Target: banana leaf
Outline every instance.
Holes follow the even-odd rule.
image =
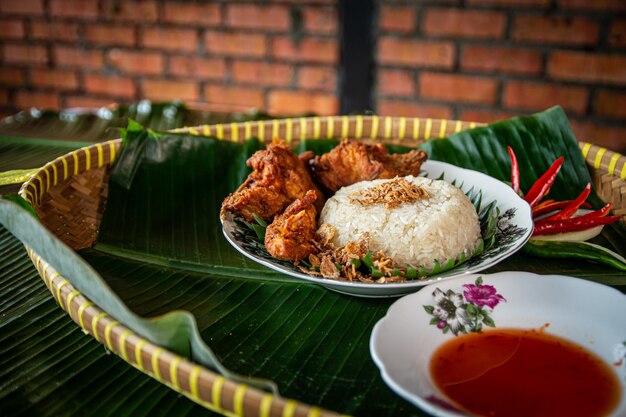
[[[56,111],[33,108],[16,114],[0,121],[0,136],[8,137],[13,136],[21,137],[57,139],[65,141],[98,141],[119,138],[120,134],[119,129],[126,127],[129,118],[135,120],[143,126],[159,130],[169,130],[184,126],[230,122],[241,122],[251,120],[269,119],[270,115],[257,111],[234,114],[227,114],[191,109],[183,103],[178,101],[168,102],[153,102],[149,100],[143,100],[129,105],[114,105],[102,107],[97,109],[79,108]]]
[[[554,107],[543,112],[527,117],[514,118],[460,132],[444,140],[433,140],[425,143],[420,147],[427,152],[430,159],[448,162],[458,166],[482,172],[503,181],[510,181],[511,164],[506,146],[511,146],[517,155],[520,173],[520,188],[527,191],[558,157],[563,156],[565,160],[550,193],[551,198],[559,200],[575,198],[588,182],[592,181],[566,116],[561,107]],[[598,203],[597,196],[593,195],[594,203]]]
[[[217,215],[222,197],[236,186],[236,179],[245,177],[243,166],[234,166],[234,160],[241,160],[255,147],[249,144],[239,145],[243,150],[219,147],[222,142],[183,135],[151,135],[146,131],[146,144],[139,163],[125,161],[131,166],[120,186],[112,184],[98,246],[80,253],[135,314],[151,317],[184,308],[195,316],[201,334],[225,366],[236,372],[273,379],[283,395],[346,413],[365,416],[426,415],[395,395],[385,386],[369,356],[368,344],[371,328],[385,313],[392,300],[359,299],[331,292],[316,286],[287,279],[250,263],[234,252],[222,237]],[[518,254],[485,272],[515,269],[548,273],[554,272],[580,276],[624,288],[626,278],[623,273],[589,263],[558,260],[549,264],[524,254]],[[147,400],[153,385],[138,378],[118,388],[106,380],[124,381],[114,373],[92,371],[104,385],[101,392],[107,399],[121,394],[122,401],[132,399],[152,402],[145,409],[138,405],[134,410],[159,410],[163,414],[186,415],[197,409],[190,405],[175,408],[164,395],[163,400]],[[562,122],[557,111],[546,116],[536,115],[536,123],[518,125],[511,131],[523,130],[529,142],[536,143],[536,153],[578,152],[575,142],[544,143],[541,138],[554,125]],[[464,150],[462,141],[452,144],[455,150],[479,156],[482,162],[493,159],[500,167],[500,179],[508,179],[508,154],[499,152],[502,145],[487,139],[481,148],[471,141]],[[200,175],[218,175],[207,182],[188,176],[197,169]],[[174,155],[145,151],[150,146],[162,146]],[[98,404],[95,408],[103,414],[116,414],[106,406]],[[445,156],[437,148],[430,157],[442,160]],[[580,184],[566,184],[575,195]],[[443,147],[452,138],[430,143]],[[166,146],[159,143],[169,141],[186,146]],[[124,393],[124,387],[132,388],[133,395]],[[45,400],[34,401],[44,410]],[[210,147],[222,154],[210,156]],[[169,414],[155,406],[155,402],[165,407]],[[177,158],[183,158],[186,164],[176,164]],[[545,167],[537,166],[534,171],[541,173]],[[187,147],[191,141],[204,144]],[[80,352],[80,347],[72,347],[71,351]],[[125,164],[121,154],[118,164]],[[211,162],[208,158],[224,160]],[[137,130],[128,135],[139,135]]]
[[[426,143],[420,147],[427,152],[430,159],[448,162],[463,167],[480,171],[503,181],[510,181],[511,164],[507,149],[507,145],[512,147],[517,156],[520,173],[520,189],[528,191],[532,185],[550,166],[559,157],[564,156],[564,163],[549,194],[550,198],[558,200],[574,199],[588,183],[593,183],[566,116],[561,107],[557,106],[532,116],[515,118],[460,132],[444,140],[433,140]],[[591,241],[610,249],[626,257],[626,228],[621,221],[604,227],[602,235]],[[593,191],[587,201],[596,209],[605,205]],[[543,246],[550,251],[558,251],[558,245],[544,242]]]

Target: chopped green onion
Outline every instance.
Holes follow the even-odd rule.
[[[414,279],[418,277],[417,270],[414,268],[408,265],[406,273],[406,278],[410,279]]]
[[[265,228],[269,225],[259,216],[255,213],[254,212],[253,216],[255,220],[256,220],[259,225]]]

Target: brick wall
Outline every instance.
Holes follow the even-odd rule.
[[[159,100],[180,99],[204,104],[214,111],[243,111],[256,108],[276,113],[316,112],[322,114],[338,113],[337,85],[338,47],[337,43],[338,27],[337,9],[334,1],[266,1],[261,5],[251,1],[228,2],[206,1],[201,2],[153,0],[137,1],[115,0],[0,0],[0,112],[5,115],[32,106],[51,108],[98,106],[115,102],[132,102],[144,98]]]
[[[405,2],[407,1],[383,1],[379,11],[377,53],[377,86],[375,92],[378,112],[382,114],[401,115],[419,114],[438,118],[455,118],[487,122],[516,115],[527,114],[558,104],[566,110],[578,139],[599,143],[612,149],[626,151],[626,0],[485,0]]]
[[[256,107],[276,114],[312,112],[325,115],[339,112],[339,0],[192,1],[188,0],[0,0],[0,116],[33,106],[53,108],[97,106],[114,102],[133,102],[143,98],[161,100],[180,99],[201,104],[215,111],[244,111]],[[380,114],[456,118],[485,122],[515,115],[532,113],[558,103],[564,107],[578,137],[626,153],[626,5],[625,0],[374,0],[378,11],[373,28],[375,39],[375,82],[372,89],[374,111]]]

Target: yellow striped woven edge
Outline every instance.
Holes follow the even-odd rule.
[[[620,154],[592,144],[583,142],[579,142],[579,147],[583,156],[589,165],[593,167],[595,170],[615,176],[624,181],[626,181],[626,157]]]
[[[222,140],[240,141],[250,137],[256,137],[265,142],[269,142],[274,138],[281,138],[290,143],[304,139],[345,138],[402,142],[414,142],[446,137],[462,130],[480,125],[479,123],[454,120],[423,118],[408,118],[385,116],[329,116],[325,117],[290,118],[232,123],[179,128],[173,132],[188,132],[195,135],[213,136]]]
[[[90,301],[74,288],[71,283],[26,245],[26,250],[43,280],[58,303],[82,329],[134,367],[210,410],[229,416],[290,417],[338,416],[336,413],[272,395],[231,381],[214,372],[153,344],[137,335]],[[481,125],[477,123],[452,120],[368,116],[332,116],[223,124],[181,128],[174,131],[216,137],[222,140],[242,141],[249,137],[256,137],[268,143],[276,136],[290,142],[296,142],[305,138],[314,139],[351,137],[358,139],[416,145],[426,140],[446,137],[462,130]],[[112,164],[122,141],[117,139],[73,151],[46,164],[21,187],[19,194],[35,208],[40,205],[43,197],[50,189],[87,171]],[[626,158],[609,150],[580,142],[581,151],[592,170],[609,179],[614,187],[622,190],[621,195],[626,196]]]
[[[589,167],[599,196],[605,201],[613,203],[613,213],[622,217],[622,221],[626,223],[626,157],[620,154],[592,144],[583,142],[579,142],[579,146],[584,157]]]

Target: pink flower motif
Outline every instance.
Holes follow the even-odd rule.
[[[492,309],[500,302],[506,300],[503,296],[497,293],[495,288],[491,285],[484,285],[466,284],[462,286],[466,289],[463,293],[466,300],[473,303],[479,307],[487,306]]]
[[[441,330],[442,329],[447,325],[447,322],[445,320],[441,320],[437,325],[437,328]]]

